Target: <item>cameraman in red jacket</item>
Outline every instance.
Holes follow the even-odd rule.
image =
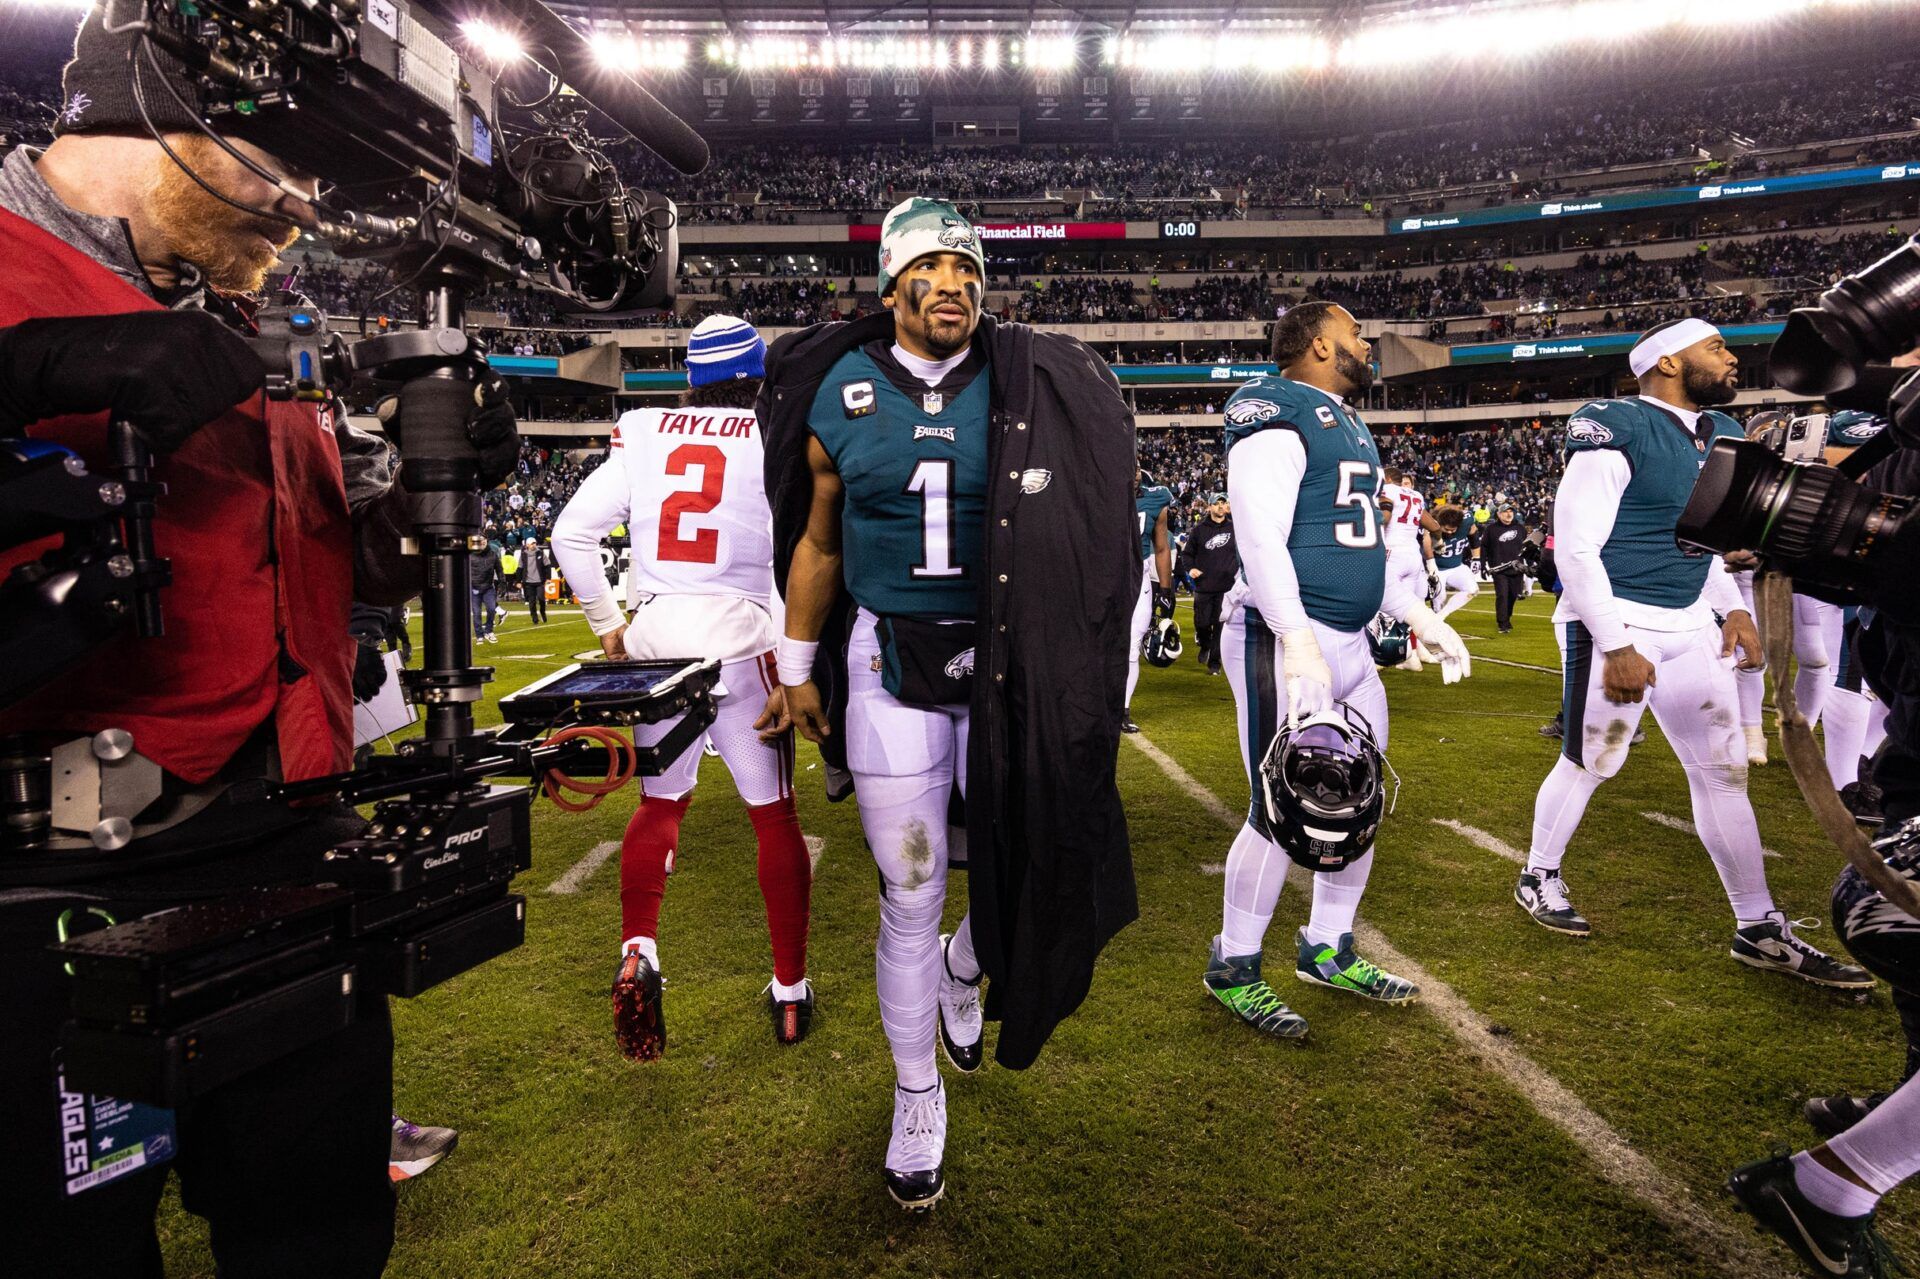
[[[296,781],[349,768],[352,724],[350,603],[399,604],[419,589],[418,561],[401,557],[407,502],[388,446],[313,405],[267,401],[260,362],[243,340],[251,295],[306,221],[316,182],[241,141],[233,146],[284,180],[270,184],[229,155],[173,99],[194,100],[187,72],[160,49],[129,63],[130,34],[109,34],[96,7],[80,28],[51,147],[12,152],[0,174],[0,434],[59,442],[105,474],[107,418],[131,421],[156,455],[153,476],[168,487],[154,520],[155,546],[171,563],[164,638],[118,637],[0,716],[0,732],[43,748],[119,728],[162,796],[133,818],[133,842],[113,853],[10,848],[0,854],[0,1129],[9,1135],[0,1181],[10,1226],[0,1234],[0,1274],[159,1275],[154,1214],[169,1165],[181,1173],[184,1205],[210,1221],[213,1253],[224,1276],[378,1275],[392,1244],[394,1203],[387,1176],[393,1043],[383,996],[366,997],[355,1025],[204,1096],[178,1112],[141,1113],[143,1160],[120,1160],[123,1175],[75,1175],[76,1117],[93,1107],[66,1088],[54,1048],[70,985],[50,947],[60,934],[254,886],[311,881],[320,851],[356,833],[361,822],[346,806],[298,809],[242,802],[233,785],[267,776]],[[468,429],[488,488],[510,471],[516,446],[513,417],[491,384]],[[139,73],[149,114],[178,161],[147,131],[128,82]],[[43,543],[0,552],[0,574],[41,552]]]

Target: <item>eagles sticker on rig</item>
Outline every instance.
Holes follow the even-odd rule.
[[[1033,468],[1024,471],[1020,478],[1021,492],[1030,495],[1036,494],[1047,488],[1052,478],[1052,471],[1041,468]]]

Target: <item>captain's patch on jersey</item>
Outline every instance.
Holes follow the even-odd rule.
[[[1576,417],[1567,424],[1567,441],[1594,444],[1605,444],[1611,442],[1614,437],[1612,431],[1605,425],[1593,419],[1584,417]]]
[[[1249,398],[1230,402],[1225,411],[1225,418],[1228,425],[1245,426],[1270,420],[1282,412],[1281,406],[1269,400],[1258,398]]]
[[[942,427],[915,425],[913,439],[917,441],[924,438],[936,438],[954,442],[956,438],[955,432],[956,428],[951,426]]]
[[[1039,493],[1048,487],[1053,476],[1050,470],[1034,467],[1023,472],[1020,479],[1020,486],[1023,493],[1031,495]]]
[[[846,384],[842,389],[843,404],[847,418],[857,418],[875,412],[875,393],[874,384],[870,381],[858,381]]]
[[[1316,406],[1316,416],[1324,428],[1329,428],[1336,425],[1336,415],[1331,407],[1324,405]]]

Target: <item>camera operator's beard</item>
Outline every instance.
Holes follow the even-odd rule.
[[[1723,374],[1717,375],[1691,364],[1685,364],[1682,373],[1682,386],[1692,403],[1703,408],[1715,407],[1733,402],[1737,398],[1738,386]]]
[[[1363,394],[1373,385],[1374,377],[1370,364],[1362,361],[1344,348],[1335,348],[1335,371],[1349,383],[1349,395]]]
[[[224,293],[258,292],[279,255],[298,238],[299,227],[281,219],[252,216],[207,193],[180,167],[163,155],[156,160],[147,195],[147,212],[171,254],[201,269],[208,284]],[[202,137],[177,138],[173,146],[183,162],[210,181],[232,163],[213,141]]]

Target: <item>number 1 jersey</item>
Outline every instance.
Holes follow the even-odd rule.
[[[772,556],[771,518],[764,487],[763,442],[760,428],[750,408],[640,408],[624,413],[617,421],[604,467],[620,467],[628,488],[627,524],[631,540],[630,597],[660,594],[740,596],[765,606],[771,591]]]

